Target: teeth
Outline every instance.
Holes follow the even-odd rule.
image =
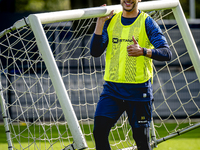
[[[130,5],[132,3],[130,2],[126,2],[127,5]]]

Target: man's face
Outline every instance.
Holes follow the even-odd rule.
[[[142,1],[140,0],[121,0],[121,4],[123,8],[125,11],[130,12],[135,9],[138,3],[138,1]]]

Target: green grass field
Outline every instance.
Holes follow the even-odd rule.
[[[200,128],[197,128],[184,134],[171,139],[166,141],[159,144],[157,148],[153,148],[156,150],[200,150]],[[6,150],[8,146],[7,145],[5,130],[3,125],[0,125],[0,150]],[[41,145],[37,148],[42,150],[49,146],[49,144],[44,142],[38,141],[38,144],[36,145]],[[91,139],[91,136],[86,136],[87,143],[89,147],[94,147],[94,144]],[[23,146],[24,147],[28,144],[26,139],[21,138],[21,143]],[[166,134],[166,131],[162,128],[157,132],[159,132],[161,136]],[[57,145],[56,143],[53,147],[55,149],[61,149],[60,146],[61,148],[59,141]],[[168,123],[170,124],[166,124],[168,127],[168,129],[172,128],[177,124]],[[63,132],[61,131],[65,132],[66,130],[65,126],[59,126],[60,131]],[[34,133],[36,137],[38,137],[37,133],[39,134],[38,128],[36,126]],[[14,145],[18,148],[20,149],[20,147],[16,140],[15,142],[14,140]],[[32,147],[26,148],[28,150],[37,149],[35,146],[30,146]],[[84,132],[89,133],[88,127],[84,127]],[[27,126],[20,126],[20,130],[23,131],[26,127]],[[54,133],[49,136],[54,137],[58,136],[57,135],[57,133],[52,132]],[[24,131],[23,135],[25,138],[28,134],[29,133],[25,132]],[[114,143],[111,137],[110,138],[110,143]],[[119,134],[121,135],[121,132],[123,132],[119,130]],[[117,132],[113,132],[113,134],[118,134]],[[112,147],[113,150],[118,149],[113,147]],[[19,128],[19,126],[16,126],[16,128]],[[29,143],[33,142],[29,140]],[[118,142],[120,142],[118,140],[114,142]],[[90,127],[93,128],[92,124]],[[121,143],[118,147],[120,148]],[[123,144],[125,145],[126,143],[124,142]],[[51,130],[54,130],[52,127]]]

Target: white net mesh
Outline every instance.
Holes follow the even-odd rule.
[[[33,33],[28,26],[6,34],[1,38],[0,45],[1,51],[0,55],[1,59],[0,65],[1,69],[1,77],[2,91],[6,105],[5,105],[9,120],[8,121],[14,149],[61,149],[74,142],[72,137],[56,94],[43,60],[38,49]],[[87,142],[90,150],[95,148],[92,132],[93,128],[93,118],[96,105],[102,90],[105,61],[105,54],[98,58],[94,58],[90,56],[89,47],[94,24],[96,23],[96,19],[90,19],[55,23],[43,25],[48,40],[58,67],[75,112]],[[200,103],[198,100],[200,96],[200,89],[199,82],[182,38],[178,27],[175,22],[169,24],[164,20],[169,15],[173,17],[171,12],[151,12],[161,27],[167,39],[174,58],[169,62],[160,62],[154,61],[154,85],[153,83],[155,101],[154,102],[154,109],[153,113],[157,138],[164,137],[183,127],[191,126],[193,122],[193,118],[199,117],[199,109]],[[113,127],[109,137],[112,149],[117,149],[129,147],[133,147],[134,142],[126,114],[123,114],[118,123]],[[168,127],[169,120],[173,122],[172,126]]]

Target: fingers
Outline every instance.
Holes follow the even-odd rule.
[[[109,19],[113,16],[114,13],[114,10],[112,10],[109,15],[108,15],[105,17],[107,21]],[[108,5],[104,4],[102,5],[100,6],[102,7],[106,6]]]
[[[110,11],[112,12],[107,16],[107,19],[110,19],[113,15],[114,10]]]
[[[133,35],[132,39],[134,43],[134,44],[138,44],[138,43],[135,39]]]
[[[135,47],[132,45],[131,45],[127,47],[127,50],[128,56],[135,56],[136,52]]]
[[[109,15],[109,17],[112,17],[114,12],[114,11],[113,9]]]
[[[138,43],[134,37],[133,35],[132,39],[134,43],[134,44],[127,46],[127,48],[128,56],[132,56],[136,57],[142,55],[141,50],[141,48]]]

